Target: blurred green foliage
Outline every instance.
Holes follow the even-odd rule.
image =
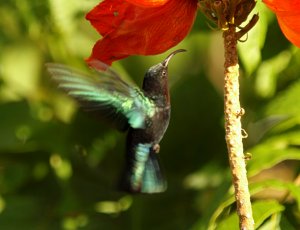
[[[110,128],[107,124],[97,121],[79,110],[75,102],[56,89],[45,70],[44,62],[58,62],[85,69],[84,58],[88,57],[94,44],[99,36],[84,18],[85,13],[98,3],[96,0],[86,1],[71,0],[67,1],[9,0],[0,3],[0,210],[0,228],[5,230],[60,229],[68,230],[83,229],[237,229],[237,220],[224,140],[222,87],[223,81],[223,55],[221,33],[211,31],[207,26],[207,21],[199,14],[192,32],[177,48],[185,48],[190,52],[176,56],[170,65],[170,80],[172,100],[172,116],[169,128],[161,144],[161,155],[168,181],[168,189],[164,194],[134,196],[115,190],[123,165],[125,135]],[[249,152],[248,167],[256,228],[261,230],[276,229],[300,229],[299,169],[300,149],[300,52],[283,37],[277,24],[275,16],[259,3],[257,9],[261,18],[254,30],[249,33],[247,41],[239,44],[241,59],[241,95],[246,114],[243,118],[244,127],[249,136],[245,141],[246,152]],[[158,56],[132,57],[112,65],[125,77],[141,84],[145,70],[165,57],[167,53]]]

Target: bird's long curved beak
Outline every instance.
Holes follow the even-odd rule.
[[[186,50],[184,49],[180,49],[176,50],[169,54],[166,59],[162,62],[162,65],[165,67],[167,67],[169,62],[175,54],[182,52],[186,52]]]

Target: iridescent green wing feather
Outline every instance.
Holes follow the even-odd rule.
[[[153,101],[146,97],[145,97],[143,93],[138,87],[130,85],[121,79],[115,72],[108,68],[105,72],[98,69],[96,75],[82,73],[74,69],[64,65],[53,63],[48,63],[46,66],[52,77],[58,84],[59,88],[65,90],[71,97],[75,98],[84,109],[106,117],[114,122],[120,130],[128,129],[128,125],[134,128],[141,128],[145,127],[145,122],[147,117],[153,117],[155,108]]]

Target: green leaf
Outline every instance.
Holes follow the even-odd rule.
[[[285,216],[281,216],[281,218],[280,225],[281,229],[288,230],[296,230],[295,226],[294,228],[293,226],[290,222]],[[266,230],[268,230],[267,228]]]
[[[283,190],[287,190],[290,194],[296,201],[300,211],[300,187],[292,183],[275,180],[266,180],[266,181],[250,184],[250,188],[249,188],[251,196],[259,192],[263,191],[267,188],[273,188]],[[258,223],[261,224],[266,218],[275,213],[283,210],[283,206],[278,204],[273,203],[278,201],[258,201],[253,204],[253,214],[256,225],[258,227]],[[225,229],[226,224],[221,224],[218,227],[218,221],[225,212],[229,206],[235,202],[235,198],[232,194],[231,196],[225,199],[214,212],[209,222],[208,229],[210,230],[216,229]],[[237,225],[228,225],[231,224],[238,223],[237,219],[237,215],[234,213],[229,216],[226,220],[227,226],[239,226]],[[265,210],[259,207],[263,206],[260,202],[270,202],[270,207],[271,211]],[[264,216],[261,217],[255,213],[258,212],[263,212]],[[257,209],[254,207],[257,202]],[[268,203],[264,204],[267,205]],[[232,229],[234,228],[229,228]]]
[[[286,51],[283,51],[271,59],[263,62],[257,71],[255,86],[256,93],[261,97],[265,98],[273,96],[276,90],[277,86],[277,80],[279,73],[283,71],[288,65],[292,56],[290,52]]]
[[[231,196],[219,205],[219,206],[214,213],[211,218],[208,226],[208,230],[212,230],[216,228],[217,224],[217,220],[221,215],[225,209],[233,203],[235,202],[235,199],[233,195],[231,195]]]
[[[252,156],[251,160],[247,163],[248,173],[249,176],[253,176],[259,173],[261,170],[269,168],[283,161],[288,160],[300,160],[300,149],[294,146],[300,146],[300,134],[298,130],[294,132],[284,133],[285,134],[275,136],[268,139],[261,144],[258,145],[253,148],[248,150]]]
[[[268,229],[277,230],[281,230],[279,225],[280,223],[281,215],[282,217],[281,213],[277,213],[275,214],[274,214],[259,227],[259,230],[270,230]]]
[[[271,115],[267,117],[259,120],[255,122],[249,123],[247,127],[248,138],[246,140],[247,146],[253,146],[256,144],[258,144],[261,139],[269,132],[274,128],[288,119],[290,117],[287,115]]]
[[[299,117],[300,111],[300,106],[294,106],[296,105],[300,105],[300,81],[297,81],[293,84],[287,89],[283,91],[279,94],[268,104],[264,106],[264,113],[267,115],[281,114],[292,115]]]
[[[272,215],[276,213],[282,212],[284,210],[284,206],[278,203],[278,201],[274,200],[265,200],[261,201],[258,201],[254,202],[252,207],[253,211],[253,216],[255,223],[255,228],[257,228],[268,218]]]
[[[273,200],[267,200],[265,201],[257,201],[252,204],[253,216],[255,223],[255,229],[256,229],[267,219],[274,214],[280,212],[284,210],[284,206],[280,205],[277,201]],[[238,230],[239,228],[239,223],[237,213],[234,212],[225,219],[224,220],[220,222],[216,229],[219,230],[229,230],[227,229],[234,230]]]
[[[250,191],[251,195],[253,195],[266,189],[266,188],[270,188],[282,190],[287,190],[289,193],[295,200],[297,202],[298,210],[300,210],[300,187],[295,184],[288,182],[277,180],[265,180],[265,181],[253,183],[254,184],[250,184]]]
[[[264,45],[267,31],[268,23],[267,24],[270,13],[260,2],[257,2],[256,8],[253,12],[249,17],[250,18],[259,11],[259,21],[241,40],[245,39],[247,42],[240,43],[238,47],[239,54],[242,62],[245,68],[247,75],[251,75],[255,70],[258,66],[261,61],[261,50]],[[243,28],[248,21],[241,25]]]

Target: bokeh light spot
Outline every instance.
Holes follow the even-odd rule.
[[[56,174],[59,178],[64,180],[69,179],[72,175],[72,168],[70,162],[61,158],[62,157],[58,154],[52,154],[50,158],[50,164],[54,170]]]

